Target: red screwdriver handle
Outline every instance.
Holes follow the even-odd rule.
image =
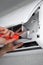
[[[0,37],[3,35],[1,32]]]
[[[7,40],[12,39],[18,40],[19,38],[19,36],[16,32],[11,38],[11,36],[7,36],[3,37]],[[0,34],[0,36],[1,38],[3,34]]]
[[[5,37],[7,40],[12,39],[18,40],[19,39],[19,35],[18,34],[14,34],[11,38],[11,36],[7,36]]]

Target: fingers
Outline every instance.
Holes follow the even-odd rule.
[[[4,45],[6,41],[7,40],[1,37],[0,38],[0,42],[1,46],[3,43]]]
[[[13,51],[14,50],[19,47],[21,47],[24,43],[21,42],[19,43],[15,46],[13,47]]]
[[[11,37],[14,33],[14,32],[3,27],[0,27],[0,33],[5,35],[2,36],[10,35],[11,33]]]
[[[4,28],[2,29],[0,29],[0,33],[5,34],[8,32],[8,29]]]
[[[11,38],[14,34],[14,32],[10,30],[9,29],[10,33]]]
[[[14,41],[16,40],[14,39],[9,39],[11,40],[7,40],[5,43],[5,45],[13,42]]]
[[[4,46],[3,48],[5,52],[13,51],[13,50],[17,49],[17,48],[22,46],[24,44],[21,42],[16,45],[13,45],[13,43],[10,43]]]
[[[5,28],[0,26],[0,32],[4,30]]]
[[[10,35],[10,31],[8,31],[3,35],[1,36],[4,37],[5,37]]]
[[[10,36],[11,38],[14,34],[14,32],[10,30],[8,30],[2,37]]]
[[[0,43],[1,45],[5,45],[10,43],[14,41],[15,41],[15,39],[11,39],[7,40],[5,38],[1,38],[0,36]]]
[[[3,51],[4,49],[6,53],[7,52],[12,51],[13,45],[14,44],[10,43],[6,45],[3,47]]]
[[[14,44],[10,43],[4,46],[3,47],[0,51],[0,56],[1,56],[10,51],[12,51],[13,45]]]
[[[3,47],[0,51],[0,55],[4,55],[6,53],[10,51],[12,51],[19,47],[23,45],[23,43],[21,42],[16,45],[15,46],[11,43],[8,44]]]

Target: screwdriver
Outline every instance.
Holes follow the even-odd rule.
[[[4,37],[6,40],[13,39],[18,40],[19,39],[19,35],[16,33],[15,32],[13,36],[8,35]],[[1,37],[5,34],[0,34],[0,38]]]

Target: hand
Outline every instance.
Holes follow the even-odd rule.
[[[4,44],[4,46],[0,51],[0,55],[2,55],[9,51],[15,50],[17,48],[23,45],[23,43],[22,42],[17,44],[17,46],[16,44],[15,46],[11,43],[16,40],[14,39],[5,40],[7,39],[3,38],[10,35],[11,36],[15,35],[14,34],[14,32],[10,30],[7,29],[3,27],[0,27],[0,33],[5,34],[1,36],[3,37],[1,37],[0,38],[0,44]],[[23,32],[18,33],[20,32],[15,32],[16,33],[19,35],[23,33]]]
[[[0,51],[0,56],[1,56],[10,51],[12,51],[19,47],[20,47],[24,44],[21,42],[16,45],[13,45],[12,43],[5,45]]]
[[[0,36],[0,44],[7,44],[12,42],[16,39],[11,39],[7,40],[3,37],[5,37],[10,35],[11,37],[14,33],[14,32],[3,27],[0,27],[0,34],[3,34],[1,38]]]
[[[4,34],[2,36],[1,38],[0,36],[0,44],[7,44],[12,42],[16,40],[15,39],[11,39],[7,40],[5,38],[9,36],[11,36],[11,38],[14,34],[14,33],[19,35],[23,33],[24,32],[19,32],[21,28],[19,29],[17,30],[19,31],[14,32],[3,27],[0,27],[0,33]]]
[[[3,34],[2,37],[9,36],[9,35],[11,36],[15,33],[13,31],[6,29],[8,28],[0,27],[0,34]]]
[[[4,38],[0,37],[0,45],[5,45],[10,43],[14,41],[16,40],[12,39],[7,40]]]
[[[8,29],[4,28],[5,27],[0,27],[0,33],[5,34],[8,32]]]

